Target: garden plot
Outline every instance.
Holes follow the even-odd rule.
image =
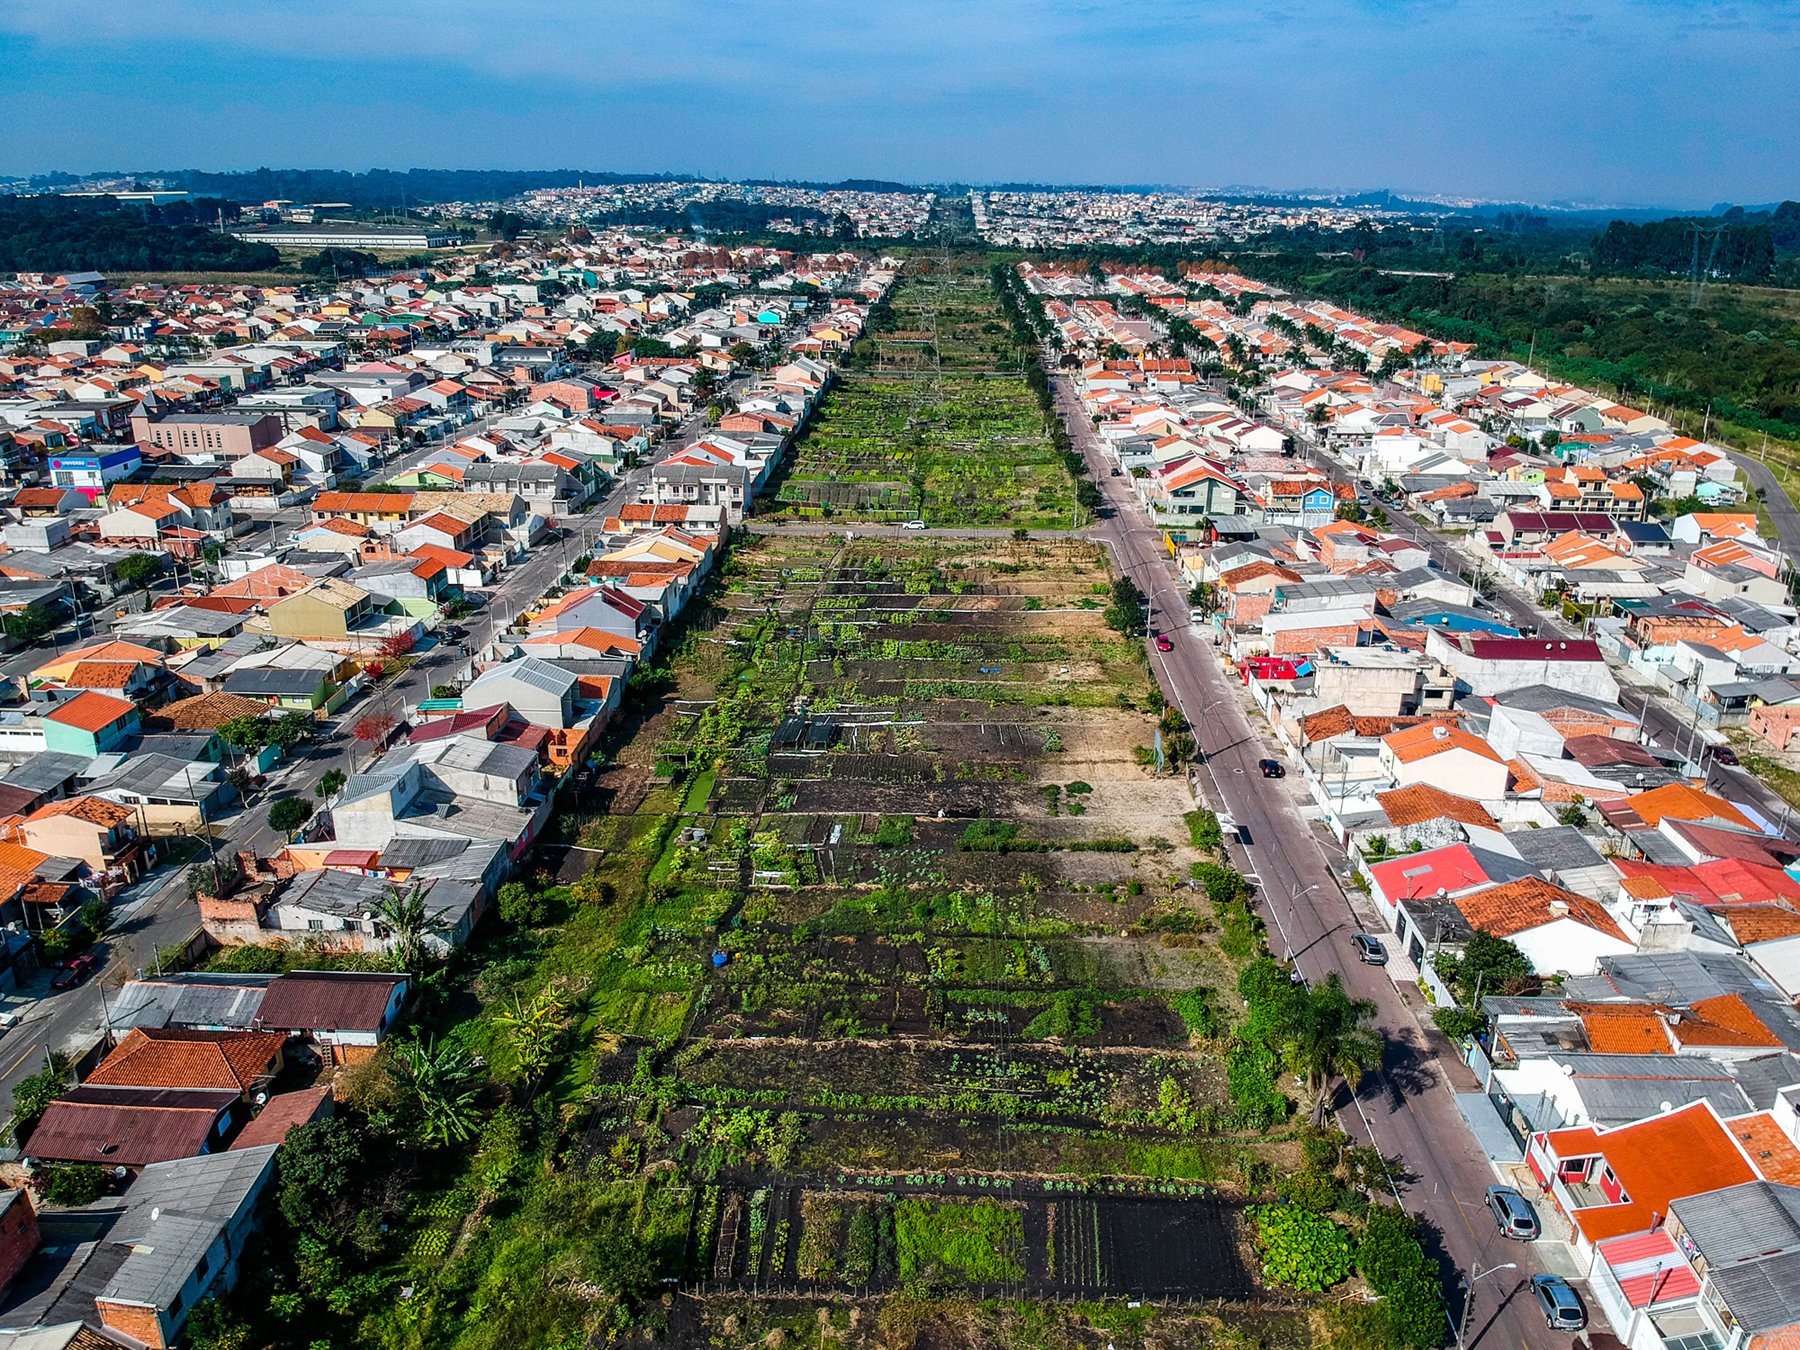
[[[1076,517],[1073,484],[1049,438],[1045,420],[1019,366],[1019,357],[986,274],[977,270],[924,273],[910,270],[892,296],[889,324],[864,339],[870,350],[869,367],[843,374],[810,421],[776,490],[776,513],[800,518],[889,521],[923,517],[935,525],[1069,527]]]
[[[937,1189],[951,1179],[935,1172],[900,1176],[843,1176],[823,1185],[763,1187],[731,1194],[723,1205],[715,1247],[715,1280],[795,1286],[868,1288],[905,1284],[1080,1296],[1117,1295],[1241,1300],[1256,1295],[1237,1206],[1199,1186],[1169,1186],[1183,1196],[1106,1194],[1075,1183],[1064,1188],[1009,1184],[983,1195],[991,1177],[958,1176],[953,1190]]]
[[[1190,886],[1186,786],[1141,764],[1158,708],[1140,645],[1105,626],[1106,558],[1083,540],[823,539],[772,532],[736,546],[703,613],[669,655],[672,680],[611,773],[651,777],[634,824],[593,823],[619,895],[640,893],[633,931],[590,1021],[596,1040],[573,1156],[600,1165],[664,1163],[695,1194],[692,1268],[719,1287],[896,1287],[920,1281],[1090,1296],[1135,1288],[1194,1297],[1231,1296],[1244,1282],[1229,1194],[1247,1168],[1276,1165],[1292,1145],[1264,1128],[1237,1128],[1218,1038],[1237,1016],[1235,969],[1212,944],[1213,911]],[[1158,1239],[1134,1240],[1140,1220]]]

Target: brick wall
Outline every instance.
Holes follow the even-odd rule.
[[[1257,623],[1270,612],[1274,598],[1272,594],[1234,593],[1230,598],[1227,615],[1231,621],[1245,623]]]
[[[40,1240],[36,1213],[28,1193],[22,1191],[15,1194],[0,1221],[0,1288],[4,1288],[19,1271],[37,1248]]]
[[[1322,647],[1339,646],[1358,646],[1360,627],[1357,623],[1310,629],[1296,629],[1286,630],[1275,635],[1271,649],[1274,655],[1314,654]]]

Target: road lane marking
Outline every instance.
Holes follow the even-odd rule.
[[[23,1050],[20,1055],[4,1068],[0,1070],[0,1078],[8,1077],[30,1057],[42,1049],[43,1045],[32,1045]]]

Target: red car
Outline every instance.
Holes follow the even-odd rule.
[[[83,982],[99,965],[99,958],[91,953],[85,953],[69,959],[58,974],[51,981],[51,989],[60,991],[70,989]]]
[[[1168,636],[1161,634],[1156,634],[1154,637],[1154,642],[1157,649],[1162,652],[1172,652],[1174,644]]]

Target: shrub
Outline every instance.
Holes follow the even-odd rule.
[[[499,913],[503,922],[516,927],[534,927],[542,925],[549,916],[549,895],[520,881],[510,881],[500,886],[497,896]]]
[[[1388,1205],[1372,1205],[1356,1249],[1357,1264],[1373,1290],[1383,1298],[1380,1306],[1389,1330],[1389,1343],[1425,1350],[1443,1343],[1446,1326],[1441,1287],[1434,1267],[1418,1239],[1416,1222],[1399,1208]]]
[[[1250,885],[1243,875],[1230,867],[1208,862],[1199,862],[1192,865],[1191,873],[1194,879],[1200,883],[1210,901],[1217,905],[1246,901],[1251,893]]]
[[[1193,847],[1204,852],[1214,852],[1223,846],[1222,828],[1215,813],[1203,808],[1187,812],[1184,819],[1189,829]]]
[[[1219,1014],[1212,1002],[1212,990],[1202,986],[1169,999],[1170,1007],[1183,1021],[1192,1034],[1209,1039],[1215,1038],[1221,1033],[1222,1025]]]
[[[1291,1203],[1312,1211],[1323,1214],[1338,1208],[1343,1198],[1342,1189],[1336,1178],[1325,1172],[1308,1169],[1281,1177],[1276,1186],[1278,1194]]]
[[[44,1174],[43,1193],[53,1203],[74,1207],[90,1204],[105,1194],[107,1185],[104,1171],[96,1164],[79,1163],[49,1168]]]
[[[1329,1218],[1292,1204],[1262,1206],[1255,1211],[1257,1247],[1263,1261],[1265,1277],[1271,1282],[1307,1292],[1321,1292],[1348,1277],[1352,1267],[1352,1243],[1347,1231]]]
[[[1235,1120],[1241,1129],[1255,1131],[1266,1130],[1286,1120],[1291,1102],[1276,1084],[1277,1067],[1273,1053],[1262,1045],[1240,1040],[1227,1054],[1227,1083]]]
[[[893,1206],[900,1279],[992,1283],[1021,1280],[1025,1271],[1018,1257],[1023,1238],[1022,1212],[987,1198],[973,1203],[939,1202],[909,1197]]]
[[[882,816],[874,837],[874,843],[879,848],[894,848],[907,846],[912,843],[914,823],[913,818],[902,816]]]
[[[1476,1036],[1487,1028],[1487,1019],[1477,1010],[1459,1007],[1442,1007],[1432,1010],[1432,1018],[1439,1030],[1452,1039],[1458,1041]]]
[[[1003,853],[1017,851],[1040,851],[1043,845],[1020,839],[1018,825],[1008,822],[989,820],[975,820],[966,827],[960,843],[961,850]]]

